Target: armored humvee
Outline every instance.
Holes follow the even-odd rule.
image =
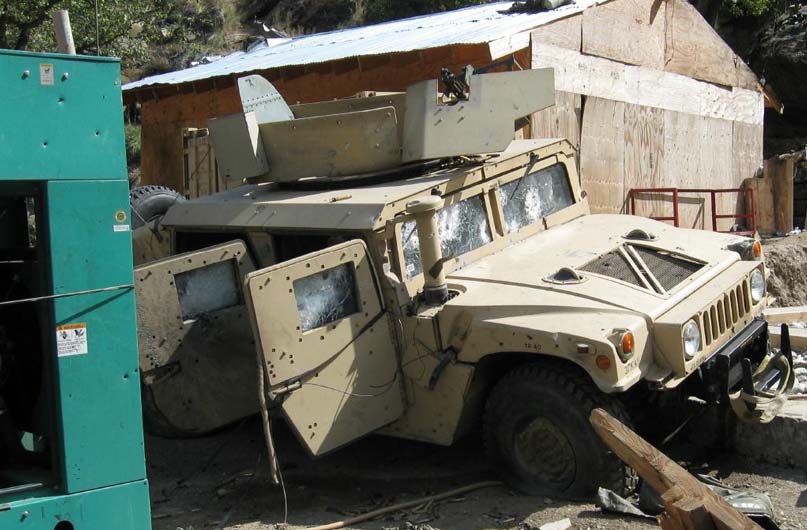
[[[574,148],[563,139],[512,140],[518,120],[553,103],[552,70],[478,74],[468,69],[458,77],[444,71],[442,91],[436,80],[413,85],[406,91],[289,107],[267,81],[255,75],[238,80],[245,112],[209,122],[220,172],[250,183],[212,196],[178,202],[134,236],[140,261],[160,247],[166,255],[135,267],[145,418],[151,431],[174,436],[205,434],[262,409],[265,415],[281,413],[311,455],[324,454],[372,432],[448,445],[482,425],[489,458],[511,484],[526,492],[582,496],[600,484],[623,494],[635,486],[636,475],[605,449],[588,423],[589,413],[597,406],[630,423],[623,397],[632,392],[679,392],[731,404],[747,419],[765,420],[771,413],[765,403],[786,394],[793,382],[787,352],[774,357],[768,348],[767,325],[760,315],[766,303],[766,273],[758,241],[734,235],[683,229],[631,215],[592,215],[578,177]]]

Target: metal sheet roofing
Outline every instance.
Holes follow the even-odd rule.
[[[508,13],[513,2],[497,2],[440,13],[384,23],[286,39],[269,39],[266,44],[245,52],[235,52],[214,62],[177,71],[148,77],[125,85],[124,91],[155,85],[178,84],[222,76],[267,69],[327,62],[351,57],[405,52],[461,44],[475,44],[503,42],[505,49],[513,50],[527,47],[529,30],[584,10],[600,2],[596,0],[574,0],[570,3],[550,11],[534,13]],[[516,40],[508,46],[510,38],[522,36]]]

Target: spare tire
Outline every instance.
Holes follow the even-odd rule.
[[[164,215],[170,207],[177,203],[184,202],[185,198],[178,192],[168,187],[156,185],[149,185],[136,187],[130,190],[129,194],[131,213],[131,228],[134,230]]]

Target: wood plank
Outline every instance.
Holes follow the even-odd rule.
[[[625,155],[624,132],[624,103],[598,98],[587,98],[584,104],[581,134],[580,163],[582,186],[587,192],[589,204],[593,213],[619,213],[624,211],[625,194],[624,181],[624,161]]]
[[[703,505],[711,516],[719,530],[724,528],[734,530],[761,530],[760,526],[728,504],[724,499],[710,489],[679,465],[602,409],[596,409],[591,413],[590,421],[594,429],[603,441],[621,460],[634,469],[649,486],[662,495],[672,488],[677,486],[688,496],[703,499]]]
[[[691,181],[693,188],[718,188],[729,189],[739,187],[741,181],[734,181],[732,167],[733,131],[732,122],[711,118],[702,118],[703,124],[703,138],[701,148],[697,149],[699,156],[699,166]],[[744,203],[740,194],[736,193],[716,194],[716,205],[718,214],[735,214],[744,212]],[[707,230],[712,230],[712,212],[710,196],[704,193],[704,223]],[[729,218],[717,220],[718,230],[726,231],[742,220]]]
[[[661,497],[667,513],[671,519],[675,522],[675,526],[680,530],[714,530],[714,525],[711,517],[704,506],[704,499],[691,495],[679,486],[674,486],[665,492]]]
[[[774,200],[772,183],[770,179],[759,177],[744,180],[743,186],[752,188],[754,193],[755,206],[756,210],[756,229],[760,234],[771,235],[776,231],[776,227],[774,217]],[[750,199],[747,209],[750,211]]]
[[[738,73],[735,61],[737,57],[725,42],[702,17],[694,6],[685,0],[667,0],[666,23],[666,52],[663,70],[730,87],[738,86]]]
[[[582,41],[582,25],[583,17],[581,13],[567,18],[562,19],[540,27],[532,31],[531,35],[532,41],[532,46],[537,46],[550,45],[577,51],[581,51]]]
[[[701,153],[705,146],[705,120],[695,115],[666,111],[664,115],[664,154],[662,174],[662,181],[665,187],[675,187],[679,188],[692,187],[699,180],[698,173],[701,169]],[[705,201],[702,196],[682,195],[679,200],[679,213],[680,219],[679,226],[687,228],[695,228],[702,229],[706,227],[705,216]],[[671,207],[668,211],[671,216]]]
[[[614,0],[583,11],[582,28],[582,53],[605,58],[624,63],[642,66],[660,70],[664,68],[665,52],[665,19],[666,3],[661,0]]]
[[[794,223],[794,216],[793,209],[794,205],[793,196],[794,166],[794,162],[792,157],[775,157],[764,161],[764,168],[765,178],[770,178],[773,188],[774,204],[773,206],[775,227],[776,231],[780,231],[786,233],[793,229]]]
[[[580,95],[556,90],[555,97],[555,105],[532,115],[531,118],[532,138],[567,138],[576,149],[580,149],[580,134],[582,115],[582,99]]]
[[[777,324],[797,322],[807,322],[807,306],[795,306],[791,307],[766,308],[763,312],[763,315],[768,324]]]
[[[791,343],[791,347],[797,349],[802,350],[807,349],[807,329],[799,328],[789,327],[789,331]],[[769,334],[771,345],[776,348],[781,347],[781,330],[780,326],[773,325],[775,326],[769,326]]]
[[[555,67],[555,85],[557,90],[604,98],[639,105],[708,117],[753,124],[762,124],[764,106],[763,95],[757,91],[738,88],[728,89],[681,75],[639,66],[627,65],[599,57],[590,56],[556,46],[545,45],[533,47],[532,68]]]
[[[625,104],[624,125],[625,159],[625,191],[634,188],[648,188],[664,186],[662,171],[664,160],[664,110],[629,104]],[[670,195],[660,194],[644,194],[636,198],[636,214],[649,217],[671,215],[672,208]]]
[[[743,183],[746,179],[754,177],[761,169],[763,161],[763,128],[762,124],[751,124],[735,122],[732,130],[733,140],[733,171],[734,175],[733,182],[738,183]]]

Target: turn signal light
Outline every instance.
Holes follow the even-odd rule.
[[[596,366],[602,370],[606,370],[610,368],[611,364],[610,358],[604,355],[598,355],[595,359]]]
[[[755,258],[760,258],[762,254],[762,247],[760,242],[758,241],[754,241],[753,246],[753,254]]]
[[[634,337],[632,333],[628,331],[623,334],[621,340],[621,345],[622,353],[627,354],[633,352],[634,348]]]

